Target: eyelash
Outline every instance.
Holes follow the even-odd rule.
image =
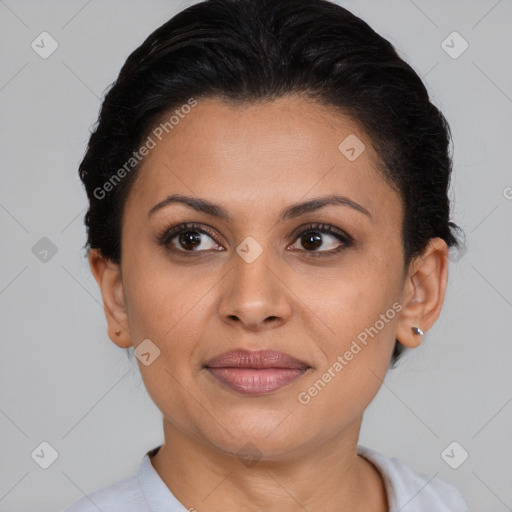
[[[171,240],[184,232],[193,231],[207,235],[211,238],[218,244],[215,238],[215,232],[203,225],[192,223],[182,224],[170,229],[166,227],[157,235],[158,243],[172,252],[187,256],[196,256],[200,253],[206,251],[189,251],[178,249],[170,244]],[[317,257],[329,256],[342,251],[354,245],[354,241],[351,236],[329,224],[315,224],[309,225],[294,235],[294,242],[303,235],[309,232],[318,232],[331,235],[344,244],[339,248],[327,251],[311,251],[303,250],[308,256]]]

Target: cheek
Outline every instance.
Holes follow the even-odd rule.
[[[392,330],[396,322],[397,313],[393,306],[400,296],[401,285],[400,280],[400,270],[397,266],[391,267],[388,260],[373,259],[369,264],[367,255],[357,254],[342,265],[310,274],[297,274],[291,277],[294,281],[290,286],[306,307],[302,308],[303,314],[313,314],[320,329],[319,334],[320,338],[331,339],[335,349],[340,350],[339,343],[345,343],[363,333],[360,337],[364,338],[365,328],[371,328],[378,320],[377,330],[383,332],[383,337]],[[384,322],[380,321],[381,315],[385,315]]]
[[[146,366],[138,362],[142,377],[150,395],[164,411],[166,404],[176,403],[183,393],[180,384],[191,390],[193,386],[192,377],[200,362],[201,342],[215,340],[215,333],[208,327],[215,314],[215,304],[212,300],[212,295],[219,280],[219,275],[207,270],[200,271],[191,268],[185,269],[173,266],[166,260],[162,262],[162,258],[153,258],[150,262],[139,256],[126,262],[128,280],[125,285],[129,317],[130,331],[135,349],[144,340],[148,339],[158,347],[159,355],[151,365]]]
[[[383,265],[367,267],[363,261],[359,267],[355,265],[336,274],[335,278],[324,282],[322,286],[315,288],[315,293],[309,292],[307,304],[322,320],[323,329],[316,334],[315,341],[321,354],[316,370],[302,388],[302,398],[298,397],[301,404],[321,409],[333,406],[342,414],[351,415],[361,413],[376,394],[387,371],[395,341],[395,334],[399,316],[402,307],[398,300],[400,287],[398,268],[383,270],[385,261],[381,260]]]
[[[311,431],[324,433],[328,432],[337,433],[342,428],[355,424],[360,420],[364,412],[379,390],[382,378],[379,374],[383,370],[376,367],[383,362],[377,364],[368,362],[368,353],[361,353],[356,356],[338,372],[335,364],[327,367],[301,389],[297,399],[296,413],[301,414]],[[373,370],[378,376],[374,375]]]
[[[127,264],[127,274],[130,280],[125,284],[132,334],[135,334],[134,343],[147,337],[159,340],[162,345],[172,345],[181,332],[188,332],[191,338],[195,330],[199,329],[201,323],[193,320],[203,314],[208,302],[208,293],[219,279],[209,271],[172,265],[166,258],[153,256],[151,260],[140,257],[134,258]]]
[[[192,368],[195,363],[194,355],[198,342],[203,334],[204,320],[200,319],[211,313],[205,311],[207,304],[207,292],[214,284],[211,277],[204,280],[186,278],[190,274],[183,272],[170,273],[170,268],[165,269],[156,265],[142,266],[142,262],[134,260],[129,272],[130,279],[126,284],[130,330],[135,350],[142,341],[148,339],[158,347],[158,355],[151,364],[145,365],[141,360],[137,361],[146,390],[153,401],[166,417],[173,417],[173,422],[185,428],[190,428],[185,411],[193,410],[193,401],[185,390],[193,390],[194,382],[191,381]],[[183,411],[183,418],[177,418],[172,413],[177,410]]]
[[[335,431],[341,425],[348,425],[358,420],[377,393],[387,372],[394,343],[394,336],[396,321],[395,309],[391,307],[382,309],[366,303],[364,306],[339,316],[335,328],[339,335],[331,338],[322,340],[323,364],[318,365],[310,378],[305,381],[297,396],[298,406],[304,415],[314,422],[318,419],[324,424],[317,427]],[[381,312],[387,321],[381,319]]]

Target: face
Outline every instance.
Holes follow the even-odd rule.
[[[149,394],[174,430],[222,451],[235,454],[249,441],[263,458],[274,459],[312,449],[347,432],[357,432],[364,410],[375,395],[388,368],[396,336],[409,347],[418,343],[409,332],[413,324],[427,329],[436,318],[445,286],[445,260],[431,255],[447,253],[440,243],[422,261],[425,277],[416,265],[404,274],[401,233],[403,213],[399,195],[381,178],[370,140],[354,121],[309,100],[288,96],[270,103],[241,107],[212,98],[200,100],[148,154],[126,201],[122,224],[122,266],[107,263],[108,278],[101,279],[99,265],[90,261],[107,303],[111,299],[108,316],[110,337],[121,346],[139,346],[145,339],[148,365],[137,362]],[[260,370],[213,370],[206,365],[217,356],[234,350],[277,350],[303,363],[302,369]],[[164,201],[171,195],[185,196],[196,202],[176,201]]]

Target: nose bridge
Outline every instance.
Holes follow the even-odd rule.
[[[287,321],[291,312],[291,308],[286,287],[278,276],[278,262],[274,258],[270,247],[264,247],[252,237],[248,237],[239,244],[233,257],[233,266],[225,285],[219,306],[219,312],[223,320],[229,322],[239,322],[251,329],[261,328],[270,323],[281,323]]]

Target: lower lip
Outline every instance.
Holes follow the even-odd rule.
[[[242,368],[228,368],[206,368],[219,382],[240,393],[252,395],[269,393],[277,390],[295,381],[305,374],[307,370],[305,369],[268,368],[264,369]]]

